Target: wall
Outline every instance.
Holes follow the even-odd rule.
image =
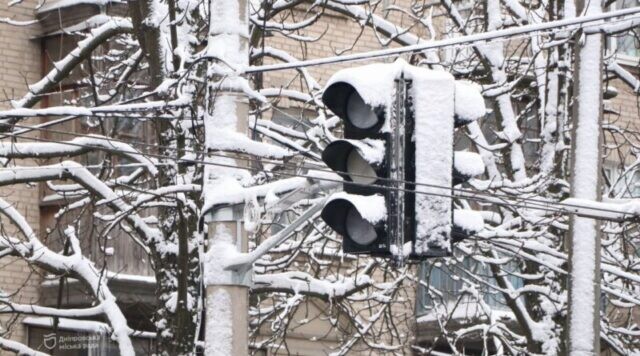
[[[41,73],[41,58],[39,41],[31,39],[40,32],[38,24],[22,27],[16,27],[0,23],[0,109],[5,109],[11,107],[8,100],[19,97],[27,91],[26,83],[38,80]],[[5,293],[11,294],[20,291],[12,298],[14,302],[31,303],[38,300],[38,286],[40,279],[39,275],[34,273],[26,263],[14,258],[1,258],[0,263],[0,289]],[[16,209],[23,214],[34,229],[38,230],[39,222],[38,187],[22,185],[0,188],[0,197],[15,204]],[[36,0],[28,0],[9,9],[6,1],[0,1],[0,18],[10,18],[17,21],[26,21],[34,19],[33,10]],[[8,334],[2,335],[20,341],[26,342],[26,328],[18,321],[11,324]],[[3,234],[12,234],[16,231],[3,218],[0,222]],[[0,320],[4,333],[8,326],[8,319],[3,316]],[[32,162],[18,162],[22,165],[34,164]]]

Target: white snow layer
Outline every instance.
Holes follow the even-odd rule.
[[[479,154],[472,152],[456,151],[454,155],[454,166],[457,171],[467,176],[472,176],[470,177],[478,176],[483,174],[485,170],[485,166],[483,162],[482,158]]]
[[[483,216],[480,212],[467,209],[456,209],[453,216],[454,224],[460,227],[466,231],[476,233],[484,229],[484,220]]]
[[[358,152],[364,160],[371,164],[378,164],[383,162],[385,154],[385,141],[381,140],[373,139],[364,139],[362,140],[343,140],[348,142],[357,148]]]
[[[362,218],[374,225],[382,221],[386,220],[387,216],[385,198],[381,195],[366,196],[349,194],[344,192],[339,192],[332,195],[327,201],[325,205],[334,200],[339,199],[343,199],[348,201],[353,204],[360,214]]]
[[[233,271],[225,270],[227,260],[239,254],[236,247],[232,233],[228,228],[221,224],[217,224],[215,233],[211,241],[211,243],[205,255],[204,272],[204,282],[205,286],[216,284],[231,284]]]
[[[429,249],[437,249],[450,250],[451,215],[451,208],[453,151],[455,79],[448,73],[416,69],[411,76],[413,80],[410,93],[413,97],[415,122],[414,139],[416,144],[415,157],[415,171],[416,183],[422,183],[416,187],[416,191],[426,194],[416,194],[415,202],[416,234],[414,249],[416,254],[426,254]]]
[[[599,137],[600,131],[599,122],[602,87],[601,66],[602,35],[591,35],[585,37],[583,47],[579,49],[578,81],[578,111],[575,126],[575,145],[576,159],[574,163],[572,194],[574,198],[593,200],[598,200]],[[593,341],[596,336],[595,324],[599,322],[598,310],[594,311],[594,304],[600,296],[594,294],[597,277],[595,263],[598,233],[598,225],[596,220],[576,216],[573,221],[570,287],[570,301],[573,312],[569,313],[571,326],[569,330],[570,346],[569,354],[574,355],[588,355],[596,353],[600,350],[593,350]],[[586,5],[586,16],[602,12],[600,1],[595,1]]]
[[[233,326],[231,304],[231,298],[227,291],[221,289],[217,289],[207,296],[206,305],[207,314],[206,317],[206,331],[211,335],[215,335],[215,337],[208,339],[205,345],[205,354],[213,356],[226,356],[232,354],[232,340]]]
[[[392,104],[395,80],[403,74],[408,79],[422,78],[428,80],[431,76],[436,80],[440,75],[449,76],[441,71],[434,71],[409,65],[401,58],[392,63],[379,63],[343,69],[335,73],[326,84],[325,89],[334,83],[343,82],[350,84],[368,105],[374,108],[380,106],[391,108]],[[469,122],[485,116],[486,109],[479,85],[468,81],[455,81],[455,114],[459,119]],[[387,132],[389,128],[388,121],[382,128],[382,132]]]
[[[328,81],[325,88],[337,82],[344,82],[350,84],[358,93],[367,104],[374,108],[383,105],[391,108],[392,94],[394,90],[394,79],[399,77],[406,66],[406,62],[402,60],[398,60],[391,64],[379,63],[343,69],[335,73]]]
[[[469,122],[474,121],[484,116],[486,112],[486,109],[480,86],[475,83],[467,81],[455,81],[455,114],[458,119],[462,121]]]

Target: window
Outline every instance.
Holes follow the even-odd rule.
[[[626,32],[615,36],[610,43],[610,48],[618,54],[619,59],[625,60],[632,60],[637,63],[637,60],[640,56],[640,27],[636,27]],[[617,0],[615,4],[615,9],[622,9],[640,6],[640,0]]]
[[[476,283],[477,287],[482,295],[485,303],[495,308],[502,309],[506,309],[506,304],[504,298],[500,292],[490,286],[496,284],[488,265],[482,264],[467,257],[462,264],[462,268],[458,268],[454,265],[446,265],[443,260],[435,262],[426,262],[422,264],[420,273],[424,282],[420,287],[418,299],[418,305],[416,309],[418,314],[428,313],[433,306],[442,303],[452,303],[457,301],[464,287],[464,283],[461,277],[468,277],[465,273],[460,270],[464,269],[472,273],[476,276],[480,276],[488,284]],[[519,288],[523,286],[523,280],[513,275],[508,275],[507,278],[514,288]],[[437,298],[441,300],[434,300],[429,292],[429,287],[436,290],[442,295]],[[504,269],[511,271],[517,271],[517,266],[510,262]],[[467,299],[461,303],[475,304],[475,300]]]
[[[640,198],[640,167],[636,168],[637,169],[624,170],[612,164],[605,164],[603,168],[605,181],[605,185],[604,189],[609,197],[626,198]]]

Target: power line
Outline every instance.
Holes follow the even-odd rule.
[[[585,207],[579,205],[555,202],[551,202],[541,199],[520,197],[514,195],[495,193],[481,192],[469,189],[461,188],[455,188],[454,190],[461,193],[470,194],[474,196],[485,195],[491,198],[510,199],[514,199],[524,203],[535,204],[546,206],[550,204],[560,205],[564,207],[580,209]],[[378,177],[339,171],[325,170],[318,167],[306,167],[306,168],[321,172],[342,174],[356,177],[373,179],[394,184],[408,184],[445,190],[449,190],[452,188],[443,186],[432,184]],[[250,163],[266,163],[259,160],[267,160],[263,158],[257,158],[250,155],[247,158],[236,156],[241,153],[236,153],[235,157],[230,157],[226,155],[209,152],[184,149],[183,151],[207,156],[211,156],[246,161]],[[46,129],[39,129],[42,131],[64,134],[87,138],[93,138],[93,136],[56,130]],[[268,163],[279,165],[293,170],[297,170],[305,167],[294,165],[288,165],[281,161],[270,160]],[[134,141],[131,143],[158,148],[177,150],[173,147],[157,145]],[[51,142],[89,148],[95,148],[95,146],[78,144],[78,143],[61,142],[52,140],[47,140],[47,142]],[[616,213],[626,215],[632,215],[613,210],[602,208],[593,207],[588,209],[612,213]],[[166,155],[155,154],[146,153],[148,155],[179,161],[185,159],[176,158]],[[119,153],[132,154],[131,152],[122,151],[114,148],[107,150]],[[109,140],[126,144],[131,142],[115,139],[107,139]],[[197,163],[208,163],[205,161],[191,160]],[[135,155],[146,155],[143,153],[132,153]],[[391,189],[387,186],[377,185],[387,189]],[[464,195],[463,198],[468,198],[468,195]],[[485,197],[485,202],[489,199]],[[295,175],[302,177],[302,175]],[[410,192],[413,190],[406,190]]]
[[[538,210],[563,214],[575,214],[579,212],[575,211],[568,211],[567,208],[571,208],[580,209],[580,208],[617,214],[634,216],[633,214],[619,211],[595,207],[587,207],[557,202],[540,202],[545,205],[538,205],[541,203],[528,203],[534,205],[526,205],[526,198],[520,198],[525,204],[518,203],[497,201],[493,199],[481,197],[482,193],[475,192],[469,193],[472,195],[458,195],[419,191],[397,187],[393,187],[377,184],[363,184],[330,178],[288,173],[284,172],[266,172],[273,175],[305,178],[314,180],[325,181],[350,185],[372,187],[382,190],[390,190],[401,191],[414,194],[452,198],[462,198],[496,205],[526,209]],[[177,162],[182,161],[180,162],[208,165],[245,170],[252,170],[251,168],[215,162],[196,160],[184,158],[175,158],[164,155],[149,153],[134,153],[113,148],[102,148],[107,151],[131,155],[149,156],[157,158],[171,159]],[[57,141],[31,137],[21,137],[25,139],[46,142],[61,143]],[[62,144],[87,148],[96,148],[93,146],[67,142]],[[451,187],[431,186],[439,189],[448,190],[454,192],[459,191],[460,193],[461,189]],[[410,182],[406,182],[414,185],[418,185],[421,183]],[[559,209],[554,206],[568,207],[564,209]],[[604,217],[598,217],[603,220],[611,220]],[[233,157],[221,156],[226,158],[233,159]]]
[[[272,160],[266,163],[276,164],[293,170],[297,170],[301,168],[306,168],[321,172],[342,174],[362,178],[374,179],[385,182],[395,184],[408,184],[446,190],[450,190],[451,187],[442,186],[434,184],[423,183],[403,180],[396,180],[388,178],[338,171],[328,170],[317,167],[303,167],[295,165],[289,165],[283,162]],[[495,193],[482,192],[463,188],[455,188],[455,191],[468,194],[476,195],[485,195],[491,198],[514,199],[521,202],[546,205],[551,204],[551,202],[540,199],[520,197],[514,195]],[[263,163],[264,158],[258,158],[251,156],[247,158],[241,157],[231,157],[221,154],[217,154],[213,152],[209,152],[184,149],[184,152],[224,158],[230,158],[249,162],[250,163]],[[177,148],[139,142],[131,142],[115,139],[109,139],[109,140],[126,144],[135,144],[157,148],[176,150]],[[56,130],[46,129],[41,129],[41,131],[58,133],[87,138],[92,138],[92,136]],[[48,140],[56,143],[95,148],[94,146]],[[566,207],[573,208],[582,208],[581,206],[564,203],[556,203]],[[599,210],[612,213],[617,211],[601,208],[591,208],[594,210]],[[157,155],[157,156],[175,160],[175,158],[165,155]],[[113,152],[123,152],[114,148]],[[136,155],[145,155],[145,153],[136,153]],[[197,161],[201,163],[206,161]]]
[[[436,49],[463,45],[468,46],[480,42],[485,42],[495,39],[506,39],[520,37],[529,37],[531,32],[539,32],[545,30],[551,30],[563,27],[579,29],[603,25],[602,23],[589,24],[589,23],[626,15],[633,15],[640,12],[640,7],[636,7],[604,13],[600,15],[583,16],[571,19],[559,20],[537,24],[528,25],[512,28],[434,41],[428,43],[405,46],[398,48],[364,52],[350,55],[344,55],[292,62],[257,66],[251,66],[242,72],[249,74],[306,67],[352,61],[361,61],[376,58],[382,58],[401,54],[418,52],[430,49]],[[106,117],[101,115],[72,115],[54,122],[44,123],[42,127],[50,126],[83,116]],[[155,93],[151,92],[142,95],[111,106],[125,104],[144,99]],[[625,18],[604,23],[609,24],[637,19],[637,15]],[[154,117],[171,120],[178,117],[159,117]],[[0,139],[7,138],[3,135]]]
[[[577,29],[598,25],[602,25],[601,23],[585,25],[607,19],[640,13],[640,7],[634,7],[600,14],[552,21],[486,32],[439,40],[396,48],[377,50],[358,53],[292,62],[271,64],[248,67],[242,72],[247,74],[309,67],[330,64],[359,61],[396,56],[402,54],[413,53],[459,45],[469,45],[481,42],[486,42],[497,39],[505,39],[520,36],[528,37],[533,33],[550,30],[564,29],[568,30]],[[631,17],[620,20],[624,21],[636,18]]]

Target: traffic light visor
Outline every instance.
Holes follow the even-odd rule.
[[[338,193],[335,198],[331,199],[325,206],[322,211],[321,216],[326,224],[341,235],[349,239],[359,245],[365,246],[374,242],[378,236],[378,230],[386,216],[386,211],[384,199],[381,195],[365,197],[342,193]]]
[[[345,121],[346,124],[359,135],[377,133],[382,126],[385,117],[383,108],[373,107],[367,104],[355,88],[349,84],[344,82],[338,82],[329,86],[325,91],[322,98],[323,102],[332,112]]]

